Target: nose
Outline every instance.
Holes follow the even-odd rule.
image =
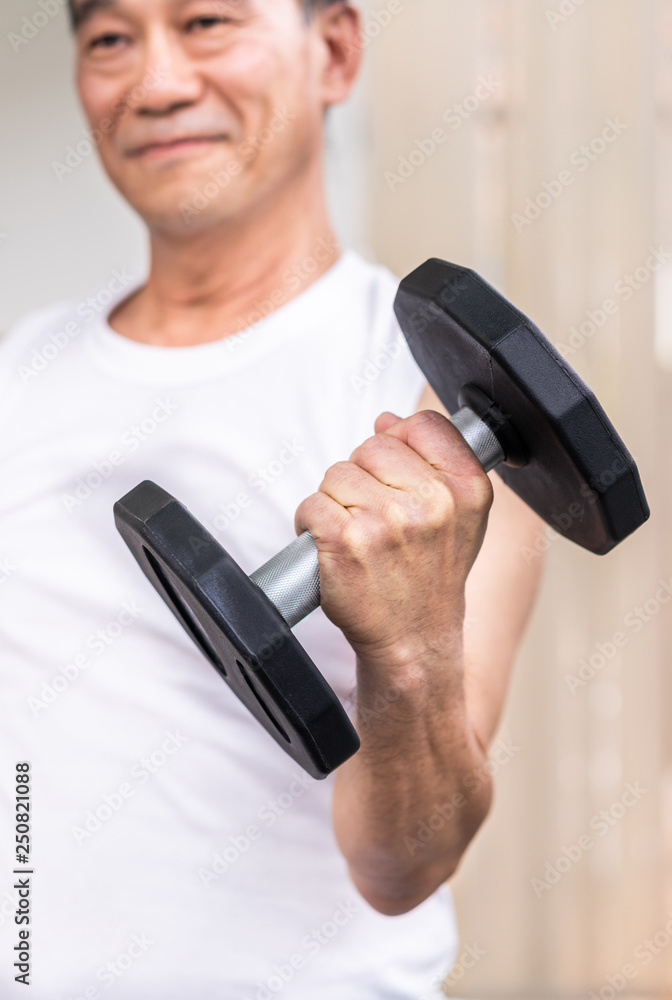
[[[130,90],[128,103],[138,114],[161,116],[197,102],[203,92],[204,82],[178,40],[166,29],[157,26],[147,37],[142,68],[142,84]]]

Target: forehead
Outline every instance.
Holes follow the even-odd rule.
[[[147,11],[150,5],[142,0],[70,0],[70,7],[74,26],[78,27],[100,12],[123,13],[131,13],[137,16]],[[240,13],[262,9],[272,1],[277,4],[277,0],[210,0],[208,6],[215,9],[211,12],[225,14],[230,11]],[[162,9],[171,12],[187,4],[190,0],[159,0],[150,6],[155,10]]]

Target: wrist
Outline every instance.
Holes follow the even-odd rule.
[[[359,661],[374,667],[381,666],[403,673],[424,662],[449,657],[462,645],[465,622],[465,603],[463,597],[460,602],[451,602],[450,610],[445,609],[441,616],[428,613],[426,620],[419,619],[409,623],[394,622],[385,635],[380,634],[370,641],[349,639]]]
[[[466,748],[471,746],[471,725],[468,717],[461,656],[458,662],[448,663],[445,656],[436,661],[415,661],[401,673],[389,669],[373,670],[370,663],[358,661],[358,679],[354,722],[361,741],[361,748],[357,758],[384,756],[386,760],[393,759],[403,767],[429,754],[431,758],[437,754],[445,760],[457,754],[461,758]]]
[[[390,687],[395,688],[399,695],[417,699],[424,696],[438,698],[443,691],[453,699],[463,693],[464,671],[464,655],[463,632],[461,625],[449,631],[444,631],[440,637],[415,634],[410,634],[385,645],[368,646],[356,648],[357,680],[359,696],[373,696]]]

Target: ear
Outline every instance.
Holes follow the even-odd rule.
[[[325,108],[343,101],[348,97],[356,79],[361,61],[362,49],[361,21],[359,12],[347,0],[330,5],[315,15],[313,28],[317,33],[321,43],[323,55],[322,80],[322,95]]]

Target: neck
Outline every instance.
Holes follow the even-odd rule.
[[[340,252],[326,209],[321,173],[311,184],[304,181],[269,204],[259,204],[244,215],[179,238],[164,231],[151,231],[151,265],[147,284],[112,313],[109,324],[120,334],[143,343],[169,347],[192,346],[234,335],[302,292],[336,262]]]

